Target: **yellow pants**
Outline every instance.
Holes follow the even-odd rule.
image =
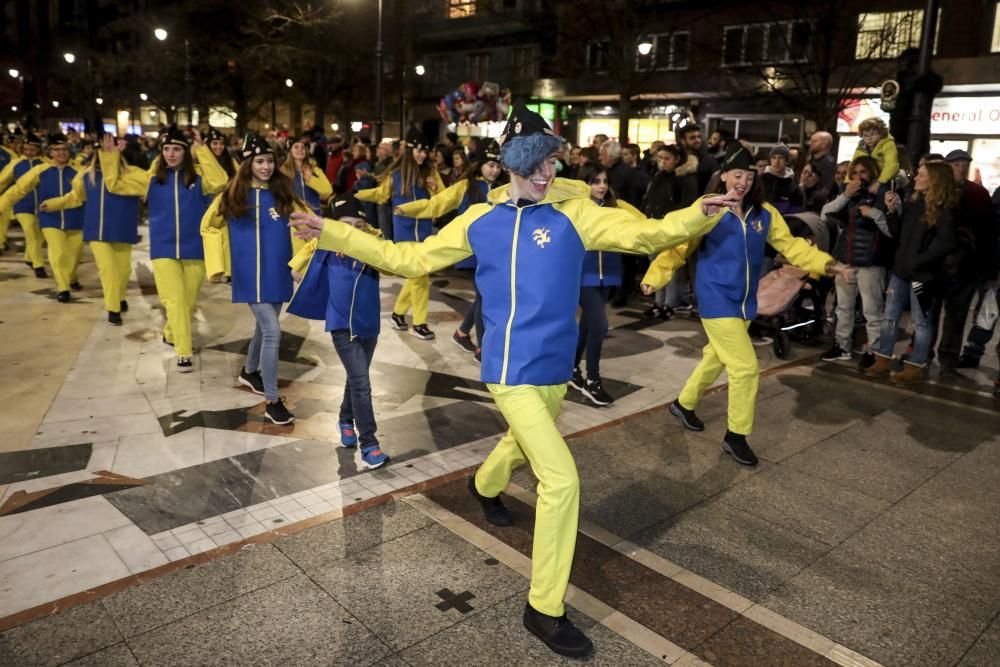
[[[13,217],[13,211],[9,208],[0,211],[0,246],[3,246],[6,242],[10,223]]]
[[[14,218],[19,224],[23,231],[25,239],[25,262],[31,262],[33,269],[44,268],[44,257],[42,249],[42,235],[40,230],[37,216],[33,214],[23,213],[15,213]]]
[[[563,600],[568,584],[574,554],[579,512],[579,480],[575,463],[567,445],[555,426],[567,385],[536,386],[528,385],[511,386],[488,384],[488,388],[510,428],[478,470],[475,477],[476,489],[484,496],[495,497],[506,488],[514,469],[528,462],[539,481],[532,555],[532,574],[528,601],[535,610],[550,616],[561,616],[564,612]]]
[[[91,241],[90,246],[96,262],[103,291],[105,308],[109,312],[120,312],[120,303],[125,300],[127,287],[131,273],[131,259],[132,245],[128,243],[114,242]]]
[[[167,320],[163,335],[166,340],[174,344],[177,356],[182,357],[190,357],[193,353],[191,326],[191,320],[205,276],[205,264],[203,260],[197,260],[160,258],[152,260],[154,277],[159,298],[165,309]]]
[[[49,263],[55,280],[57,291],[62,292],[70,290],[70,285],[77,281],[77,269],[82,255],[83,241],[83,230],[64,230],[46,227],[41,230],[47,243]]]
[[[392,311],[397,315],[404,316],[412,306],[413,313],[413,325],[427,324],[428,309],[430,292],[430,280],[428,275],[406,279]]]
[[[682,407],[691,410],[695,409],[706,389],[714,383],[724,368],[729,378],[728,429],[736,434],[748,435],[752,432],[759,381],[759,367],[755,351],[747,330],[749,322],[740,318],[710,318],[700,320],[710,341],[703,349],[703,357],[683,388],[678,399]]]
[[[231,269],[231,260],[228,225],[224,225],[221,227],[223,246],[224,274],[225,277],[231,277],[232,274]]]

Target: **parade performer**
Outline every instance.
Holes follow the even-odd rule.
[[[491,189],[502,183],[502,170],[499,163],[499,146],[496,141],[490,139],[477,162],[470,167],[456,183],[435,194],[430,198],[401,204],[396,207],[396,214],[416,218],[438,218],[452,211],[462,214],[472,205],[486,202]],[[484,333],[482,318],[482,298],[474,280],[475,298],[452,337],[453,341],[464,350],[479,356]],[[455,265],[456,269],[476,269],[476,257],[472,256]],[[476,344],[471,339],[473,324],[476,328]]]
[[[34,271],[36,277],[43,278],[47,277],[44,267],[44,258],[42,248],[42,236],[38,221],[38,207],[40,200],[36,192],[27,193],[18,198],[10,197],[4,192],[4,198],[0,199],[0,211],[5,211],[4,215],[11,215],[21,227],[25,238],[25,261]],[[32,169],[44,163],[40,156],[42,148],[42,140],[29,130],[25,135],[21,148],[21,155],[10,162],[0,173],[0,192],[6,191],[16,181]]]
[[[398,157],[383,176],[378,187],[356,192],[358,200],[384,204],[391,201],[393,208],[405,203],[429,198],[432,194],[445,189],[440,177],[428,159],[429,142],[414,128],[407,135],[405,143]],[[428,275],[409,277],[405,282],[394,306],[391,319],[394,329],[407,331],[406,314],[412,307],[413,315],[413,335],[423,340],[432,340],[435,335],[427,326],[427,321],[430,291],[430,280]],[[394,214],[393,219],[393,237],[396,242],[424,240],[434,233],[431,218],[420,219]]]
[[[20,147],[20,142],[16,140],[19,135],[11,134],[4,134],[4,144],[0,146],[0,175],[5,168],[14,161],[19,159],[18,151]],[[7,237],[9,225],[14,215],[9,207],[5,207],[0,210],[0,253],[4,252],[7,248]]]
[[[333,192],[331,184],[323,171],[319,169],[308,153],[309,137],[300,137],[292,143],[286,160],[280,170],[294,180],[294,188],[296,196],[307,204],[314,213],[321,214],[323,205],[331,196]]]
[[[575,317],[584,254],[587,249],[643,253],[655,252],[703,234],[717,222],[716,212],[735,197],[706,198],[661,220],[638,220],[621,209],[597,207],[589,198],[589,188],[582,183],[554,178],[562,143],[539,115],[520,105],[513,111],[503,135],[501,162],[511,175],[511,184],[491,191],[489,204],[475,204],[436,235],[418,243],[391,243],[317,216],[293,214],[293,222],[309,228],[298,232],[304,237],[319,238],[319,249],[341,252],[380,269],[408,276],[422,276],[475,254],[478,261],[477,280],[482,291],[485,325],[481,377],[511,428],[470,481],[470,491],[482,503],[488,522],[509,526],[513,518],[499,497],[515,468],[528,461],[539,480],[533,548],[531,587],[524,615],[524,625],[556,653],[580,657],[592,651],[591,641],[566,618],[563,603],[574,553],[579,509],[579,482],[573,458],[555,423],[571,374],[577,327]]]
[[[50,161],[41,163],[24,173],[3,197],[2,208],[11,203],[33,198],[39,203],[37,221],[48,248],[48,258],[56,284],[57,300],[62,303],[70,302],[70,289],[82,289],[77,280],[76,272],[82,253],[83,210],[79,208],[54,211],[46,211],[39,206],[44,200],[62,196],[71,192],[73,179],[78,172],[70,164],[69,146],[64,134],[56,133],[49,136],[48,147]]]
[[[210,150],[230,180],[235,176],[239,167],[239,163],[228,151],[226,135],[215,128],[209,126],[206,138],[206,142]],[[224,281],[231,284],[231,267],[229,247],[228,227],[225,226],[221,228],[223,246],[225,250],[223,254],[225,264],[223,274]]]
[[[342,447],[353,449],[359,446],[362,467],[373,469],[385,465],[390,459],[382,450],[376,435],[377,429],[371,395],[370,367],[380,331],[380,296],[378,271],[361,261],[328,250],[316,250],[317,242],[314,238],[290,262],[293,277],[301,283],[288,307],[289,313],[310,319],[325,320],[325,330],[329,332],[347,376],[339,414],[339,428]],[[336,196],[330,208],[337,220],[376,236],[380,235],[380,230],[367,224],[367,212],[350,192]]]
[[[833,274],[851,277],[846,267],[802,239],[793,237],[780,213],[771,204],[763,203],[762,179],[756,178],[751,153],[738,142],[726,151],[721,167],[721,187],[738,193],[739,200],[714,228],[685,246],[661,253],[651,265],[642,281],[643,293],[650,294],[670,281],[673,272],[685,264],[691,252],[698,251],[695,285],[701,320],[709,341],[703,350],[703,357],[676,400],[668,408],[689,430],[702,431],[704,425],[694,412],[702,396],[725,369],[729,380],[728,428],[722,446],[739,464],[754,466],[759,461],[745,439],[752,431],[759,380],[758,362],[747,328],[755,316],[757,307],[756,292],[765,253],[765,245],[770,245],[794,265],[814,274]]]
[[[194,129],[194,147],[174,125],[166,133],[158,156],[150,169],[146,193],[149,220],[150,252],[157,292],[166,312],[163,341],[176,349],[178,372],[193,371],[191,320],[205,276],[204,251],[200,233],[201,221],[213,195],[221,190],[227,182],[226,173],[202,141],[200,133]],[[99,153],[100,165],[104,179],[111,190],[123,176],[119,155],[102,149]],[[199,158],[196,166],[192,153]]]
[[[83,206],[83,240],[89,243],[97,265],[109,324],[119,327],[122,323],[121,313],[128,310],[126,291],[131,272],[131,247],[138,242],[138,229],[141,196],[145,195],[149,178],[146,171],[138,167],[128,165],[123,154],[117,151],[115,136],[107,134],[102,137],[100,149],[110,154],[118,153],[120,176],[112,187],[104,180],[99,159],[93,159],[85,171],[78,172],[71,182],[71,192],[63,196],[43,201],[39,209],[44,212],[53,212]]]
[[[288,424],[295,420],[278,394],[278,364],[281,333],[279,319],[282,306],[292,298],[293,285],[287,266],[293,255],[293,242],[287,223],[292,210],[305,210],[306,204],[296,198],[293,179],[276,167],[274,149],[259,135],[253,133],[246,136],[242,149],[243,160],[236,175],[206,211],[201,222],[206,272],[209,278],[222,274],[225,264],[224,254],[229,253],[233,270],[232,303],[247,303],[256,320],[255,330],[249,346],[246,362],[238,377],[239,382],[266,398],[265,417],[276,424]],[[223,245],[223,227],[229,227],[229,249]]]

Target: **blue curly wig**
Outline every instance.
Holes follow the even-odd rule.
[[[500,164],[509,171],[525,178],[530,177],[546,158],[560,150],[563,144],[563,139],[557,136],[538,133],[529,135],[512,137],[503,143],[500,152]]]

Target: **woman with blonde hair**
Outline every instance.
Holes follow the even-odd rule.
[[[895,384],[910,384],[922,381],[934,340],[934,325],[929,316],[932,300],[942,287],[944,258],[957,248],[957,229],[954,211],[958,199],[951,167],[942,162],[928,162],[919,168],[915,177],[913,195],[904,201],[894,192],[885,193],[886,217],[892,236],[899,240],[887,289],[878,347],[875,351],[875,362],[865,373],[871,377],[889,377]],[[908,303],[910,307],[911,319],[915,332],[912,351],[899,372],[892,372],[892,361],[898,321]],[[870,217],[869,207],[860,207],[862,216]]]

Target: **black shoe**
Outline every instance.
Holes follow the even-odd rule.
[[[231,285],[232,283],[232,277],[230,276],[226,276],[225,278],[225,282],[227,285]]]
[[[57,294],[57,300],[61,303],[68,303],[70,300],[70,291],[62,291]]]
[[[959,359],[957,364],[957,368],[964,369],[974,369],[978,368],[980,364],[980,360],[966,355],[962,355]]]
[[[414,325],[411,332],[412,335],[422,340],[431,340],[435,338],[435,334],[424,323],[419,325]]]
[[[76,281],[70,284],[70,286],[73,291],[81,291],[83,290],[83,286],[77,281]]]
[[[405,315],[398,315],[392,312],[391,317],[391,321],[393,328],[397,330],[404,331],[408,329],[408,326],[406,322]]]
[[[679,399],[675,399],[669,406],[669,412],[680,420],[684,427],[693,431],[704,431],[704,423],[697,416],[693,410],[689,410],[685,408],[679,403]]]
[[[121,326],[123,322],[122,323],[122,318],[120,313],[116,312],[108,311],[108,323],[113,326]]]
[[[265,416],[273,423],[279,425],[283,425],[291,423],[295,421],[294,415],[287,410],[281,398],[276,401],[266,405]]]
[[[39,267],[34,269],[34,271],[36,278],[48,278],[47,273],[43,267]],[[30,268],[31,264],[27,263]]]
[[[456,330],[452,338],[453,342],[466,352],[475,353],[477,348],[473,343],[470,335],[462,336],[459,331]]]
[[[611,404],[614,400],[606,391],[600,378],[593,380],[587,380],[582,390],[583,395],[593,403],[598,406],[606,406]]]
[[[189,357],[178,357],[176,364],[178,372],[185,373],[189,373],[193,371],[193,360]]]
[[[129,308],[129,306],[127,300],[122,300],[120,303],[120,312],[128,312]]]
[[[478,491],[475,484],[475,476],[469,478],[469,489],[473,496],[479,501],[483,508],[485,517],[488,522],[496,526],[505,527],[512,525],[513,519],[509,510],[498,496],[493,498],[482,496]]]
[[[540,639],[549,649],[558,654],[570,657],[585,657],[593,651],[592,641],[570,621],[564,613],[561,617],[548,616],[537,611],[527,604],[524,612],[523,623],[526,629]]]
[[[867,370],[874,365],[875,361],[875,357],[874,353],[870,352],[864,352],[861,357],[858,368],[862,372]]]
[[[568,383],[571,388],[582,392],[586,384],[583,374],[579,368],[574,368],[573,375]]]
[[[660,310],[657,316],[661,321],[668,321],[673,318],[674,314],[674,309],[669,306],[663,306]]]
[[[827,352],[822,355],[821,360],[829,362],[836,361],[851,360],[851,352],[843,349],[839,345],[835,344]]]
[[[168,341],[163,335],[162,340],[162,342],[167,345],[171,347],[174,347],[174,343],[170,341]]]
[[[238,383],[251,389],[252,392],[259,395],[264,395],[265,393],[262,377],[259,371],[249,373],[242,367],[238,377]]]
[[[740,464],[748,466],[754,466],[758,464],[758,459],[748,444],[744,435],[734,433],[727,430],[722,447],[728,453]]]

